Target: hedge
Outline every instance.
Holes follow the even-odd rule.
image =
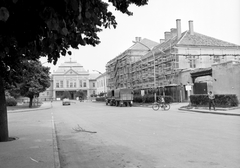
[[[16,106],[17,104],[17,102],[15,98],[11,97],[7,98],[6,99],[6,105],[9,106]]]
[[[105,97],[98,97],[97,96],[96,101],[105,102]]]
[[[152,94],[145,94],[144,96],[138,95],[134,95],[133,102],[140,103],[154,103],[154,95]],[[170,103],[173,102],[173,98],[170,96],[165,96],[164,98],[166,103]],[[157,96],[157,100],[161,99],[160,98],[160,96]]]
[[[215,97],[215,106],[218,107],[234,107],[238,106],[239,102],[236,95],[232,94],[216,94]],[[207,94],[200,94],[196,95],[191,95],[190,97],[190,101],[192,106],[207,106],[209,105],[209,101],[208,96]]]

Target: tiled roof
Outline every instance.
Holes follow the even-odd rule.
[[[101,75],[98,73],[89,73],[89,80],[97,80],[95,79]]]
[[[192,36],[187,30],[184,35],[182,39],[180,40],[178,44],[183,45],[200,46],[211,46],[228,47],[232,47],[232,46],[236,47],[238,45],[227,42],[211,37],[194,32],[194,33]]]
[[[137,43],[136,43],[129,48],[131,51],[131,49],[134,50],[148,50],[148,47],[147,49],[148,46],[150,48],[150,49],[159,44],[159,43],[156,42],[145,38],[140,41],[142,43],[142,44],[141,44]],[[146,47],[144,46],[145,44],[147,46],[147,47]],[[144,44],[144,45],[141,45],[143,44]]]
[[[210,47],[240,47],[240,46],[214,38],[194,32],[194,34],[192,35],[187,31],[186,31],[181,34],[181,38],[179,39],[177,39],[177,36],[174,37],[165,42],[162,43],[157,46],[156,48],[158,48],[162,50],[164,50],[172,46],[176,45],[183,46],[181,45],[188,46],[200,46],[205,47],[203,46]]]

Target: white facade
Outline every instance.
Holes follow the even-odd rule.
[[[89,74],[89,72],[84,69],[82,65],[81,65],[75,61],[70,60],[60,65],[56,71],[52,73],[52,92],[53,92],[52,96],[53,100],[58,99],[59,99],[63,96],[63,92],[65,91],[69,91],[71,100],[72,99],[77,99],[76,94],[77,91],[80,90],[84,91],[85,95],[85,98],[89,98],[92,94],[96,92],[96,88],[95,86],[96,80],[95,80],[98,75],[99,77],[99,74]]]
[[[107,77],[106,73],[101,74],[99,77],[96,78],[96,88],[97,86],[96,94],[105,93],[107,92]]]

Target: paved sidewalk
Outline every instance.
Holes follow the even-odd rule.
[[[180,107],[179,110],[191,112],[207,113],[213,114],[224,115],[240,116],[240,107],[228,108],[222,108],[216,107],[216,110],[209,110],[209,109],[205,107],[206,108],[202,107],[194,107],[190,108]]]
[[[56,136],[55,128],[52,116],[52,113],[46,111],[43,113],[35,111],[38,110],[48,109],[52,107],[51,102],[44,102],[41,107],[32,109],[25,109],[8,111],[8,117],[9,137],[17,138],[17,140],[10,141],[6,142],[0,142],[0,167],[3,168],[59,168],[60,166],[59,159],[57,151]]]

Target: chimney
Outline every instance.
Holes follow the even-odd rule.
[[[165,39],[160,39],[160,44],[166,41],[165,40]]]
[[[177,36],[177,30],[178,29],[174,28],[169,29],[171,30],[171,36],[173,37]]]
[[[177,19],[176,21],[177,35],[177,39],[180,39],[181,35],[181,19]]]
[[[171,37],[171,33],[169,32],[164,32],[165,40],[166,41],[170,39]]]
[[[135,41],[138,42],[142,41],[141,40],[141,37],[135,37]]]
[[[194,35],[193,25],[193,21],[191,20],[189,20],[189,31],[190,35]]]

